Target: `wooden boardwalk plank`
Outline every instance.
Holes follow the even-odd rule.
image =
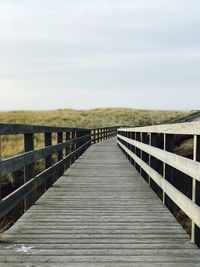
[[[192,245],[188,236],[155,194],[127,160],[116,144],[116,138],[91,146],[71,167],[37,202],[29,211],[25,213],[11,229],[5,234],[0,243],[0,266],[91,266],[108,267],[116,266],[173,267],[200,266],[200,252],[196,246]]]

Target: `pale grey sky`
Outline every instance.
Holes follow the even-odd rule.
[[[82,109],[98,107],[122,107],[164,109],[200,109],[200,0],[194,0],[40,0],[0,0],[0,110],[75,108]]]

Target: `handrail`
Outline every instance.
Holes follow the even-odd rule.
[[[37,200],[33,198],[33,193],[42,183],[46,191],[55,181],[55,172],[58,179],[69,166],[75,162],[90,145],[107,139],[117,135],[117,130],[118,126],[107,127],[91,129],[87,128],[77,128],[55,127],[31,125],[13,124],[0,124],[0,136],[5,135],[9,135],[24,134],[24,153],[6,159],[0,160],[0,193],[1,191],[1,180],[3,176],[10,174],[18,170],[24,170],[24,183],[18,188],[11,193],[5,196],[1,200],[1,192],[0,195],[0,219],[19,204],[23,201],[24,212]],[[34,150],[35,134],[44,134],[44,147]],[[35,163],[41,159],[45,159],[45,170],[36,175],[34,167]],[[57,144],[52,145],[52,134],[57,132]],[[57,162],[53,164],[53,153],[57,153]]]
[[[71,128],[63,127],[49,126],[37,125],[21,124],[17,124],[13,123],[13,124],[0,123],[0,135],[11,135],[15,134],[40,133],[50,133],[69,132],[73,132],[77,131],[82,132],[86,131],[89,129],[81,128]]]
[[[145,179],[151,187],[155,189],[155,185],[162,190],[162,201],[170,210],[174,202],[192,221],[191,230],[191,238],[192,242],[200,246],[200,122],[192,122],[190,123],[167,125],[160,125],[144,127],[128,128],[122,128],[118,129],[118,144],[127,157]],[[173,152],[174,146],[174,139],[179,135],[185,135],[193,139],[193,160],[177,155]],[[187,176],[187,180],[190,185],[191,182],[191,195],[183,191],[177,181],[175,173],[178,172]]]
[[[155,125],[143,127],[121,128],[120,127],[120,131],[129,132],[137,132],[142,133],[140,132],[147,133],[154,133],[159,134],[157,133],[164,134],[187,135],[200,135],[200,122],[188,122],[186,123],[168,124]]]
[[[0,163],[0,177],[2,176],[18,170],[33,162],[34,162],[50,155],[53,153],[58,153],[60,150],[68,148],[72,145],[77,143],[90,137],[89,133],[88,135],[78,138],[66,141],[67,142],[60,143],[35,150],[30,151],[13,157],[3,160]]]
[[[180,116],[176,118],[169,120],[163,122],[163,124],[168,124],[179,123],[183,123],[190,122],[194,120],[199,117],[200,117],[200,110],[194,110],[196,111],[192,111],[188,114],[183,116]]]

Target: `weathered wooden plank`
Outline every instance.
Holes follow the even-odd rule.
[[[95,267],[93,266],[100,267],[117,267],[115,266],[122,267],[133,267],[133,262],[129,261],[130,262],[127,261],[123,262],[109,261],[109,263],[104,261],[102,262],[95,262],[95,266],[93,262],[84,261],[86,262],[66,262],[66,261],[62,263],[58,262],[57,263],[53,262],[54,263],[48,262],[49,263],[42,262],[44,263],[37,262],[36,265],[38,267],[56,267],[54,266],[61,267]],[[159,263],[143,262],[141,266],[141,262],[134,262],[134,267],[162,267],[188,267],[188,263],[186,263],[180,262],[182,263],[163,262],[162,265]],[[32,264],[34,263],[23,263],[21,260],[19,264],[19,262],[11,263],[6,263],[6,267],[31,267],[36,266]],[[199,267],[199,263],[192,263],[191,267]],[[0,264],[1,267],[5,267],[5,263]]]
[[[145,248],[139,249],[135,249],[125,248],[127,249],[120,248],[116,249],[116,248],[112,249],[110,248],[104,249],[106,248],[91,248],[89,249],[85,248],[84,251],[84,256],[92,256],[90,255],[99,256],[103,255],[112,256],[119,256],[121,255],[129,257],[130,256],[151,256],[155,254],[159,254],[161,256],[178,256],[176,255],[180,253],[179,249],[162,249],[156,248],[158,249]],[[62,256],[68,257],[66,256],[80,256],[83,252],[83,248],[79,248],[71,249],[73,248],[63,249],[43,249],[45,248],[38,250],[33,247],[28,251],[27,255],[30,256],[49,256],[53,257]],[[195,256],[199,256],[199,251],[194,249],[188,249],[190,248],[183,249],[182,247],[182,253],[189,257],[193,256],[195,260]],[[4,256],[12,256],[13,252],[9,249],[4,249],[3,252]],[[16,248],[16,252],[18,249],[18,254],[24,255],[23,251],[20,251],[20,246]],[[1,255],[0,258],[1,260]]]
[[[45,126],[35,125],[17,124],[10,124],[0,123],[0,135],[7,135],[18,134],[22,134],[41,133],[51,133],[56,132],[54,133],[61,132],[68,132],[68,131],[72,132],[77,130],[80,131],[86,131],[89,129],[79,128],[75,128],[57,127]]]
[[[13,255],[6,256],[0,255],[0,261],[3,263],[12,262],[10,263],[20,262],[29,263],[48,262],[52,262],[55,264],[62,262],[62,263],[69,262],[91,262],[95,265],[96,262],[115,262],[117,266],[117,262],[132,262],[132,264],[140,262],[141,263],[145,262],[158,263],[162,264],[163,262],[167,263],[170,262],[187,263],[192,265],[194,263],[199,263],[200,257],[193,255],[189,255],[182,253],[180,256],[180,252],[175,255],[168,254],[164,255],[154,254],[156,255],[122,255],[96,255],[91,253],[91,255],[71,255],[67,256],[59,255],[55,256],[55,255],[51,256],[43,255],[44,256],[38,255],[27,255],[24,253],[22,253],[26,255]]]
[[[86,261],[88,262],[79,262],[73,263],[75,262],[70,262],[56,263],[56,266],[61,267],[95,267],[93,266],[100,267],[117,267],[115,266],[124,267],[133,267],[133,262],[127,262],[129,261],[123,262],[121,262],[109,261],[109,263],[103,262],[96,262],[94,263]],[[188,267],[188,263],[171,263],[163,262],[162,265],[160,263],[156,263],[144,262],[141,266],[141,262],[134,262],[134,267],[162,267]],[[23,263],[22,261],[19,263],[9,263],[8,267],[33,267],[33,263]],[[55,263],[48,262],[48,263],[43,262],[42,264],[39,262],[36,263],[37,267],[55,267]],[[193,264],[189,266],[195,267],[199,267],[199,264],[197,263],[191,263]],[[1,264],[0,262],[0,266],[2,266],[6,267],[4,263]]]
[[[167,124],[148,126],[144,127],[126,128],[120,128],[119,131],[128,132],[134,132],[153,133],[164,133],[168,134],[193,135],[200,135],[200,122],[196,121],[195,122],[179,123],[171,124]]]

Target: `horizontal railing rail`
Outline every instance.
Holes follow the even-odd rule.
[[[191,122],[182,124],[164,125],[130,128],[124,128],[118,129],[118,144],[127,157],[154,190],[155,191],[155,187],[158,188],[157,193],[161,192],[161,197],[163,202],[171,211],[173,204],[177,205],[191,220],[191,236],[192,242],[200,246],[200,122]],[[187,158],[182,155],[177,155],[174,151],[174,139],[180,135],[185,135],[193,141],[193,159]],[[186,180],[188,184],[183,184]],[[181,182],[181,177],[184,177]]]
[[[18,170],[33,162],[34,162],[43,158],[49,156],[54,153],[58,153],[61,150],[66,149],[75,144],[81,141],[86,140],[91,137],[89,136],[91,135],[87,135],[82,137],[66,141],[62,143],[57,144],[43,148],[24,153],[14,157],[6,159],[0,162],[0,176],[6,175],[10,173]]]
[[[24,153],[0,160],[0,218],[4,217],[7,214],[20,203],[22,204],[24,213],[37,199],[34,194],[35,190],[42,184],[45,192],[56,180],[63,175],[64,171],[79,158],[90,145],[107,139],[117,135],[117,126],[91,129],[77,128],[55,127],[31,125],[13,124],[0,124],[0,138],[3,136],[8,136],[23,135]],[[12,192],[1,197],[1,180],[7,175],[11,175],[17,171],[21,171],[23,174],[23,184],[21,185]],[[43,134],[44,144],[42,148],[35,149],[35,134]],[[44,160],[44,170],[40,170],[39,173],[35,174],[35,164],[40,160]],[[53,134],[56,134],[57,144],[53,144]]]
[[[164,121],[163,123],[167,123],[171,124],[176,123],[184,123],[194,121],[198,120],[196,119],[200,120],[200,110],[196,110],[198,111],[194,111],[189,114],[175,118],[171,120]]]
[[[72,128],[48,126],[33,125],[21,124],[10,124],[0,123],[0,135],[4,135],[21,134],[46,133],[50,133],[69,132],[84,132],[88,130],[89,129],[81,128]]]

